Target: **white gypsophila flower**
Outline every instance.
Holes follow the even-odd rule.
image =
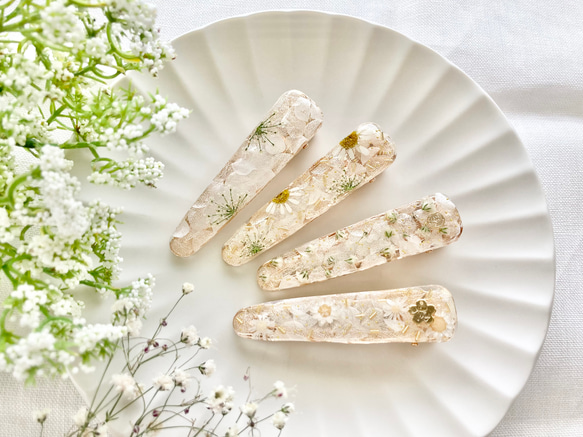
[[[87,419],[88,412],[88,408],[86,406],[82,406],[73,417],[74,424],[78,427],[80,427],[84,425]]]
[[[254,402],[248,402],[240,407],[241,413],[245,415],[251,419],[255,416],[256,413],[259,405]]]
[[[155,279],[150,273],[147,278],[134,281],[132,283],[130,291],[112,305],[113,321],[122,320],[125,325],[130,336],[136,336],[140,333],[142,326],[141,318],[144,317],[151,307],[153,293],[152,289],[155,284]]]
[[[69,239],[64,239],[56,235],[41,234],[34,235],[20,245],[18,249],[18,254],[25,254],[31,257],[30,261],[23,261],[13,267],[21,273],[30,272],[33,277],[38,279],[43,278],[44,269],[53,269],[59,274],[68,276],[64,280],[66,286],[70,288],[76,287],[80,281],[89,278],[89,271],[92,267],[93,261],[87,252],[78,252],[75,257],[71,256],[73,250]]]
[[[81,315],[81,312],[84,307],[84,303],[76,300],[72,296],[65,294],[60,293],[58,300],[54,300],[54,301],[49,307],[52,312],[55,316],[70,316],[77,317]]]
[[[227,429],[225,436],[226,437],[235,437],[239,435],[239,429],[237,425],[235,424],[233,425]]]
[[[46,221],[47,225],[55,226],[59,235],[64,238],[73,240],[80,239],[87,231],[90,225],[87,208],[75,197],[80,188],[78,180],[66,172],[70,169],[70,162],[64,158],[64,151],[58,147],[46,145],[41,149],[40,164],[43,179],[40,189],[43,202],[49,213]]]
[[[95,324],[83,326],[74,333],[73,340],[81,354],[96,348],[98,344],[105,342],[113,344],[127,334],[127,328],[123,326],[116,326],[109,324]]]
[[[194,286],[192,283],[186,282],[182,284],[182,291],[184,295],[190,294],[193,290],[194,292]]]
[[[206,376],[211,376],[216,370],[216,365],[213,359],[208,360],[202,364],[201,364],[199,368],[201,373],[202,374]]]
[[[19,322],[20,326],[27,327],[34,329],[39,326],[41,318],[43,315],[40,308],[46,304],[48,299],[47,290],[40,290],[29,284],[21,284],[12,292],[10,296],[15,299],[17,304],[20,308],[22,313]]]
[[[272,423],[276,428],[280,430],[284,428],[288,419],[288,416],[284,413],[280,411],[278,411],[273,415],[272,419]]]
[[[45,422],[49,413],[50,413],[51,409],[47,408],[43,408],[45,409],[34,411],[33,414],[33,419],[39,423],[41,423],[41,424]]]
[[[137,337],[140,333],[143,326],[141,319],[135,318],[134,319],[128,320],[125,323],[125,327],[127,328],[127,332],[129,336],[133,337]]]
[[[164,374],[160,374],[160,375],[153,379],[153,385],[157,390],[162,391],[166,391],[171,390],[174,384],[173,383],[173,379],[170,375]]]
[[[179,340],[189,346],[196,344],[199,340],[198,332],[196,328],[192,325],[188,327],[183,329],[181,333],[181,340]]]
[[[295,405],[291,402],[287,402],[289,403],[284,404],[281,409],[282,412],[289,415],[295,411]]]
[[[187,372],[181,369],[175,369],[172,373],[171,375],[174,382],[175,386],[185,388],[187,387],[190,381],[191,377],[191,375]]]
[[[125,373],[123,374],[116,374],[111,377],[111,382],[116,392],[120,393],[127,399],[131,400],[135,399],[139,396],[140,392],[135,380],[131,375]]]
[[[149,70],[151,74],[155,76],[162,67],[164,60],[174,58],[174,51],[170,45],[160,40],[158,31],[152,30],[155,22],[156,10],[154,6],[146,2],[137,2],[125,0],[108,0],[110,12],[117,22],[113,23],[111,27],[113,36],[121,41],[120,35],[125,37],[123,49],[131,53],[138,55],[149,54],[143,57],[143,64]],[[123,22],[124,28],[119,24]]]
[[[199,342],[201,348],[204,349],[209,349],[212,345],[212,340],[208,337],[203,337],[205,338],[201,338]]]
[[[89,181],[96,184],[115,186],[124,189],[130,189],[141,183],[148,186],[155,186],[155,183],[163,176],[164,164],[151,157],[147,157],[149,158],[136,160],[132,159],[116,162],[117,171],[114,172],[110,171],[105,172],[95,171],[88,177]]]
[[[57,365],[66,365],[70,364],[70,354],[55,350],[56,337],[46,330],[38,332],[31,332],[25,337],[19,339],[17,343],[6,347],[5,353],[6,357],[5,369],[11,372],[16,379],[23,380],[32,372],[38,373],[45,366],[47,362],[51,362]],[[51,367],[50,372],[55,373],[56,369]],[[66,361],[64,357],[68,357]]]
[[[179,121],[180,121],[188,117],[189,111],[185,108],[183,108],[174,103],[167,103],[156,111],[151,117],[151,122],[162,135],[175,132]]]
[[[76,48],[86,36],[86,32],[82,22],[79,18],[77,9],[74,5],[67,6],[65,0],[52,0],[46,7],[41,9],[40,14],[41,18],[40,25],[43,38],[51,42],[62,46]]]
[[[119,255],[121,247],[121,232],[116,229],[117,217],[122,212],[122,208],[115,208],[104,204],[98,200],[91,202],[88,206],[88,213],[91,225],[90,226],[89,234],[95,236],[99,236],[99,241],[103,243],[98,245],[100,248],[98,253],[102,260],[102,265],[110,271],[112,279],[117,279],[120,270],[118,264],[123,260]],[[98,241],[92,241],[93,244]]]
[[[212,390],[207,399],[207,403],[209,407],[213,412],[223,414],[227,414],[232,408],[232,401],[235,393],[232,387],[224,387],[223,385],[219,385],[213,390]]]
[[[284,383],[281,381],[276,381],[273,386],[274,386],[274,396],[277,397],[287,398],[288,394],[287,388],[286,388]]]
[[[104,34],[100,34],[89,38],[87,38],[84,43],[85,44],[84,48],[85,52],[88,56],[93,58],[99,60],[102,64],[109,65],[109,60],[107,54],[108,54],[109,46],[106,36]]]

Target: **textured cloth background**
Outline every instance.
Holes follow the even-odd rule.
[[[537,0],[482,0],[478,1],[346,0],[305,1],[295,0],[216,0],[156,0],[163,37],[172,38],[190,30],[227,17],[264,10],[285,9],[314,9],[356,16],[393,28],[439,52],[462,69],[489,93],[507,116],[524,143],[537,171],[546,195],[555,233],[557,265],[556,294],[549,332],[532,376],[504,419],[491,435],[495,437],[568,437],[583,436],[583,332],[581,325],[583,302],[583,181],[580,173],[583,167],[583,3],[579,0],[552,2]],[[32,421],[31,410],[49,406],[53,409],[44,436],[62,435],[71,422],[71,417],[83,402],[69,382],[45,383],[34,389],[25,389],[5,375],[0,375],[0,436],[13,437],[38,435],[38,427]]]

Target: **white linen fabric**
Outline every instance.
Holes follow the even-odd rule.
[[[223,0],[215,2],[200,0],[155,0],[159,10],[159,23],[163,36],[168,39],[218,20],[233,16],[266,10],[287,9],[310,9],[352,15],[390,27],[432,48],[461,68],[492,96],[515,128],[525,145],[540,179],[547,199],[555,234],[557,266],[556,293],[549,331],[539,359],[527,384],[502,421],[492,433],[493,437],[535,437],[540,436],[569,437],[583,435],[583,332],[581,325],[583,305],[583,179],[580,174],[583,167],[583,2],[576,0],[549,2],[538,0],[489,0],[436,2],[429,0],[323,0],[319,1],[297,0]],[[83,403],[70,382],[43,383],[33,389],[24,389],[7,375],[0,375],[0,436],[38,436],[39,427],[32,419],[32,410],[48,407],[52,408],[45,430],[45,436],[61,435],[70,425],[72,416]]]

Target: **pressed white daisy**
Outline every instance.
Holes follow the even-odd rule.
[[[309,311],[310,313],[317,322],[319,326],[324,326],[332,323],[339,318],[338,309],[333,302],[323,302],[325,303],[320,303]]]
[[[252,333],[254,338],[261,338],[265,339],[271,336],[275,329],[275,325],[274,321],[269,318],[266,314],[262,314],[250,321],[250,327],[249,331]]]
[[[266,212],[272,214],[278,212],[283,215],[287,213],[292,213],[292,209],[291,205],[298,205],[300,200],[296,199],[303,194],[302,190],[298,187],[290,189],[286,189],[273,198],[267,207]]]
[[[404,317],[407,313],[409,309],[410,305],[409,305],[406,297],[398,297],[394,299],[387,299],[383,307],[384,314],[384,318],[389,321],[403,321]]]
[[[335,157],[339,157],[343,158],[346,157],[351,160],[354,160],[357,156],[355,152],[357,152],[362,156],[367,156],[371,153],[367,147],[359,145],[359,134],[355,131],[354,131],[338,143],[340,147],[335,150],[333,154]]]

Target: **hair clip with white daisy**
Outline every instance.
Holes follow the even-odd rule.
[[[443,194],[437,193],[384,213],[373,216],[327,235],[313,240],[264,264],[258,269],[257,280],[260,287],[269,291],[286,289],[321,281],[365,270],[398,259],[431,251],[453,243],[460,237],[463,227],[460,215],[455,205]]]
[[[295,155],[311,140],[322,123],[322,112],[312,99],[300,91],[290,90],[283,94],[270,110],[267,116],[257,125],[232,157],[187,212],[172,236],[170,247],[174,254],[183,257],[192,255],[206,243],[264,188]]]
[[[236,266],[246,263],[262,252],[279,243],[344,199],[354,191],[373,179],[392,164],[396,156],[394,144],[375,123],[363,123],[353,132],[333,147],[331,151],[315,163],[285,189],[260,209],[225,243],[222,253],[225,263]]]
[[[246,338],[271,341],[300,341],[362,344],[398,342],[402,343],[443,342],[450,340],[454,334],[457,323],[456,309],[451,293],[445,288],[439,285],[427,285],[390,290],[349,293],[288,299],[261,304],[241,309],[234,317],[233,326],[236,333],[240,336]]]

